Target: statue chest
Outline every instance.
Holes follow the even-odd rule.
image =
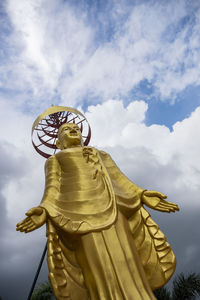
[[[65,193],[64,194],[73,192],[77,194],[77,196],[80,195],[80,192],[85,193],[89,192],[89,194],[94,190],[97,192],[105,188],[104,183],[103,177],[99,169],[101,169],[101,164],[96,158],[93,154],[89,156],[84,154],[82,148],[75,151],[68,151],[64,150],[60,152],[57,156],[57,158],[61,168],[60,189],[61,194]]]

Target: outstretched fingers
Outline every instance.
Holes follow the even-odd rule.
[[[28,227],[33,226],[35,226],[34,222],[32,221],[30,217],[25,218],[23,221],[22,221],[17,224],[16,229],[18,231],[22,231],[20,232],[26,231]]]
[[[157,206],[156,205],[156,209],[164,211],[173,212],[174,212],[180,209],[178,207],[176,204],[168,202],[162,199],[161,200]]]
[[[167,207],[162,207],[159,205],[154,208],[159,211],[166,212],[170,213],[170,209],[166,208]]]
[[[164,211],[173,212],[175,212],[175,209],[167,206],[166,205],[162,205],[161,203],[158,205],[159,206],[155,208],[158,208],[159,207],[161,209]]]
[[[26,233],[27,233],[36,229],[36,225],[32,225],[30,226],[29,226],[26,228],[27,229],[23,231]]]
[[[160,203],[163,205],[164,205],[170,209],[175,210],[179,210],[178,205],[174,203],[169,202],[162,199],[161,199]]]
[[[16,225],[18,227],[23,225],[26,224],[27,221],[31,219],[28,217],[26,218],[20,222]]]

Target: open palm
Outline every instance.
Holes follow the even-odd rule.
[[[27,217],[16,225],[16,230],[19,231],[27,233],[32,231],[42,226],[46,221],[46,210],[40,207],[35,207],[33,208],[32,208],[26,213]]]
[[[167,213],[178,211],[179,209],[177,204],[172,203],[165,200],[167,197],[167,196],[159,192],[155,191],[144,191],[142,197],[142,202],[149,207],[153,209],[158,210],[164,212],[169,212]]]

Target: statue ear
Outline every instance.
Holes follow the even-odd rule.
[[[56,144],[56,145],[59,150],[61,146],[60,143],[59,139],[57,139]]]

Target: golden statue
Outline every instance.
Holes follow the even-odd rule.
[[[47,159],[45,166],[46,183],[43,197],[39,206],[31,209],[26,213],[27,218],[17,224],[17,230],[27,233],[36,229],[46,223],[47,227],[48,249],[47,257],[49,272],[49,277],[56,299],[89,300],[141,300],[156,299],[152,291],[164,285],[171,277],[175,269],[176,262],[175,257],[164,235],[144,207],[144,205],[156,210],[164,212],[174,212],[179,209],[177,205],[166,201],[166,196],[159,192],[146,190],[131,182],[120,170],[107,152],[83,145],[82,136],[79,125],[72,123],[65,123],[58,129],[58,138],[56,144],[60,151]]]

